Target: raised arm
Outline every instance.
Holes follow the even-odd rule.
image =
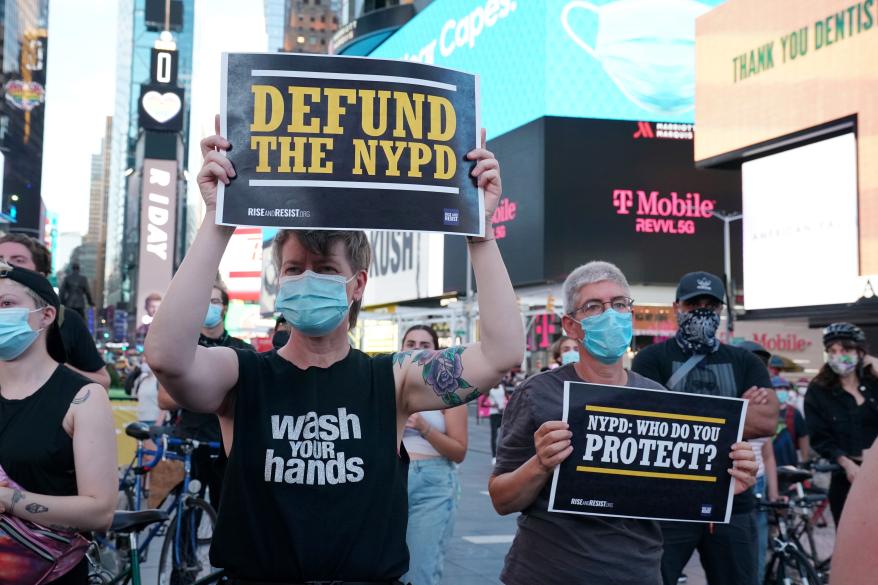
[[[516,297],[504,263],[494,238],[491,218],[502,193],[499,165],[493,154],[485,149],[485,133],[482,129],[482,147],[468,153],[467,158],[478,161],[471,173],[485,193],[485,238],[469,240],[468,246],[478,289],[481,338],[480,342],[434,351],[399,352],[394,358],[398,401],[401,411],[405,414],[454,406],[471,400],[495,386],[509,370],[521,363],[525,345],[523,325]]]
[[[237,357],[232,349],[224,347],[204,348],[197,343],[207,305],[220,261],[235,228],[216,225],[216,200],[218,180],[228,185],[235,172],[231,163],[218,149],[229,150],[230,144],[223,138],[217,135],[202,140],[201,147],[204,161],[197,180],[207,211],[194,242],[185,257],[171,284],[151,325],[145,344],[146,358],[160,382],[180,405],[192,411],[221,413],[230,389],[237,383],[238,371]]]
[[[72,402],[64,422],[65,430],[72,433],[78,496],[50,496],[7,487],[0,488],[0,510],[45,526],[65,531],[106,530],[111,523],[116,504],[118,488],[115,433],[112,415],[106,391],[96,384],[89,384],[81,389]]]

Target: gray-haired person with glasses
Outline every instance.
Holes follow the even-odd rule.
[[[554,468],[572,454],[571,432],[562,417],[564,383],[568,381],[664,390],[661,384],[625,369],[621,363],[633,336],[632,313],[634,304],[625,275],[613,264],[596,261],[580,266],[569,275],[563,286],[565,313],[562,323],[566,334],[579,341],[580,360],[531,377],[515,391],[504,413],[495,469],[489,483],[489,492],[495,509],[502,515],[520,512],[517,534],[506,558],[500,581],[508,585],[587,583],[591,585],[658,585],[661,581],[662,536],[658,523],[653,521],[595,516],[578,516],[547,512],[551,478]],[[730,456],[734,461],[735,492],[744,491],[755,483],[755,457],[748,443],[736,443]]]

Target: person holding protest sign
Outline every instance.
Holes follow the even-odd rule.
[[[683,276],[678,285],[674,306],[679,326],[675,338],[643,348],[632,361],[632,369],[639,374],[662,382],[671,390],[696,394],[747,398],[749,402],[744,427],[744,439],[766,437],[774,435],[778,413],[778,403],[773,391],[767,369],[756,355],[745,349],[721,343],[716,336],[726,292],[721,279],[707,272],[693,272]],[[662,572],[665,585],[674,585],[693,552],[697,547],[710,585],[739,585],[756,583],[758,569],[757,530],[754,492],[748,490],[735,497],[730,524],[723,525],[673,522],[662,522],[664,545]]]
[[[272,246],[280,278],[277,307],[293,328],[290,340],[281,350],[262,354],[223,347],[202,348],[196,341],[214,276],[234,228],[216,225],[217,182],[230,183],[237,173],[223,153],[233,146],[218,134],[201,141],[205,159],[197,180],[208,211],[196,238],[172,282],[147,338],[146,354],[159,379],[178,402],[195,411],[218,413],[229,458],[222,497],[236,504],[221,507],[211,550],[211,563],[226,569],[234,583],[328,581],[395,584],[410,566],[405,543],[407,511],[406,494],[407,460],[400,448],[406,422],[412,413],[458,406],[488,390],[524,358],[524,333],[515,295],[489,221],[502,193],[498,161],[485,147],[484,130],[480,146],[466,155],[474,164],[470,174],[484,192],[485,236],[468,239],[480,299],[481,342],[438,350],[404,351],[374,358],[351,348],[347,334],[354,326],[367,281],[371,249],[363,231],[279,231]]]
[[[560,514],[548,512],[550,493],[549,480],[555,468],[573,453],[569,425],[561,420],[565,382],[589,382],[598,384],[664,390],[663,385],[623,368],[622,359],[632,339],[632,301],[627,280],[618,267],[606,262],[590,262],[572,271],[563,285],[565,308],[563,327],[570,336],[579,340],[579,360],[530,378],[518,388],[507,405],[494,473],[489,482],[489,490],[495,509],[501,514],[520,512],[517,534],[508,554],[500,579],[507,585],[542,583],[577,583],[627,585],[655,585],[661,582],[662,535],[657,522],[649,520]],[[734,465],[729,471],[735,482],[735,492],[744,491],[755,483],[756,464],[752,448],[746,443],[734,443],[730,455]]]
[[[460,484],[457,467],[466,455],[468,435],[467,424],[467,409],[463,408],[427,411],[410,415],[403,437],[403,443],[410,460],[408,475],[408,521],[406,541],[410,557],[410,568],[401,580],[418,585],[435,585],[441,581],[446,547],[453,531],[460,491]],[[430,325],[414,325],[407,330],[403,337],[402,347],[404,351],[437,350],[440,345],[435,331]]]

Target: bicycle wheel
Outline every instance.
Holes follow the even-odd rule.
[[[210,565],[208,555],[217,515],[210,504],[200,498],[188,497],[183,503],[180,518],[172,517],[162,547],[159,565],[158,585],[191,585],[200,579],[209,576],[215,569]]]
[[[821,585],[822,582],[807,558],[802,552],[794,548],[790,547],[775,555],[772,560],[765,578],[766,585]]]

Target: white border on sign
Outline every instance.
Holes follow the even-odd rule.
[[[479,225],[479,232],[472,233],[426,230],[413,230],[409,227],[367,228],[349,228],[308,226],[292,227],[229,223],[222,221],[225,184],[218,180],[216,215],[215,221],[216,225],[248,227],[282,230],[314,230],[367,229],[375,231],[409,231],[460,236],[473,236],[484,237],[486,228],[484,191],[480,186],[477,190]],[[220,135],[226,136],[227,128],[228,52],[223,52],[221,56]],[[480,76],[456,69],[424,64],[419,65],[442,70],[449,70],[474,76],[475,126],[475,148],[480,148],[481,126]],[[342,182],[325,181],[250,180],[250,186],[286,186],[349,187],[359,184],[337,185]],[[418,190],[459,194],[459,188],[443,187],[430,187],[413,189],[411,185],[402,185],[391,184],[395,190]],[[377,61],[399,62],[399,59],[381,59],[366,57],[339,55],[298,55],[308,57],[325,58],[367,59]],[[429,80],[389,76],[371,75],[359,75],[358,78],[385,78],[378,81],[392,79],[416,81],[421,85],[428,85]],[[251,70],[251,75],[258,73],[269,73],[281,77],[293,77],[285,73],[296,73],[277,70]],[[270,52],[235,52],[242,55],[278,55]],[[359,187],[381,189],[386,188],[382,182]],[[457,87],[449,84],[440,84],[450,88],[455,92]],[[328,185],[313,185],[309,183],[332,183]],[[309,72],[313,78],[318,76],[314,72]],[[325,74],[338,76],[343,74]],[[225,151],[219,151],[225,156]],[[253,184],[257,182],[265,184]]]
[[[451,84],[416,78],[374,74],[357,74],[326,72],[271,70],[255,69],[251,71],[251,77],[273,77],[319,79],[331,79],[361,81],[372,81],[430,87],[456,92],[458,87]]]
[[[480,94],[480,76],[475,73],[474,78],[475,121],[476,129],[475,127],[476,144],[475,148],[481,147],[480,141],[481,133],[481,117]],[[478,195],[480,226],[478,236],[485,237],[486,223],[484,201],[484,189],[478,186]]]
[[[556,509],[554,506],[556,489],[560,468],[560,463],[554,470],[549,502],[548,511],[558,513],[592,516],[600,516],[648,520],[707,523],[717,523],[717,520],[685,520],[657,517],[633,516],[618,514],[605,514],[594,512],[578,512]],[[565,381],[564,390],[563,421],[567,422],[569,411],[569,392],[572,384],[594,386],[600,386],[630,389],[641,391],[693,396],[689,393],[615,385]],[[720,396],[698,395],[716,399],[722,399],[740,402],[741,406],[740,422],[735,442],[741,442],[749,400],[740,398]],[[725,515],[723,523],[729,523],[733,502],[735,481],[733,477],[730,482]]]
[[[223,51],[221,58],[220,119],[220,135],[224,137],[227,135],[227,98],[228,76],[228,57],[229,53]],[[229,225],[220,223],[219,218],[222,217],[223,211],[225,184],[221,181],[217,181],[217,199],[215,215],[215,223],[218,225]],[[225,151],[221,151],[225,157]]]

